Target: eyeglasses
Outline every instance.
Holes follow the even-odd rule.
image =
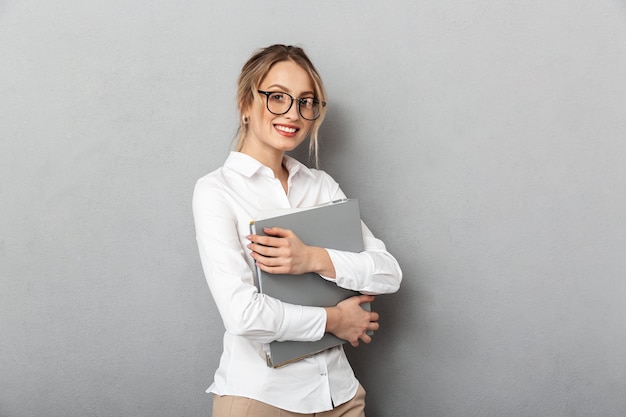
[[[297,108],[300,115],[303,118],[310,121],[315,120],[320,117],[320,107],[325,107],[327,103],[314,98],[300,98],[294,97],[287,93],[283,92],[272,92],[259,90],[257,92],[266,96],[266,106],[269,112],[276,115],[282,115],[287,113],[292,107],[294,100],[297,101]]]

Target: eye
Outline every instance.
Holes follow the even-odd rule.
[[[302,98],[298,101],[300,101],[300,106],[303,107],[308,108],[312,108],[316,105],[318,101],[316,99],[312,98]]]
[[[278,92],[274,92],[276,93],[272,93],[269,95],[269,99],[274,102],[281,103],[288,101],[287,95],[284,93]]]

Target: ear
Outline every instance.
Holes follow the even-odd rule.
[[[245,106],[243,102],[244,101],[241,101],[238,106],[240,119],[240,123],[244,126],[248,124],[250,119],[250,115],[249,106]]]

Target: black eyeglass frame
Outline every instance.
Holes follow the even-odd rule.
[[[297,109],[300,116],[306,120],[313,121],[317,119],[321,116],[321,110],[316,117],[312,118],[308,118],[303,115],[300,107],[303,101],[308,99],[312,99],[316,104],[321,104],[322,109],[327,103],[319,100],[315,98],[304,98],[294,97],[289,94],[285,92],[279,91],[269,91],[257,90],[257,92],[266,96],[266,107],[269,112],[275,115],[281,115],[286,114],[290,110],[293,105],[293,102],[297,100]],[[269,99],[270,95],[277,93],[287,95],[291,100],[289,105],[285,111],[281,113],[277,113],[270,110],[269,105]]]

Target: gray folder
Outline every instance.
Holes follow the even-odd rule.
[[[307,245],[352,252],[360,252],[364,249],[358,200],[346,199],[303,210],[252,221],[250,226],[252,234],[265,235],[263,228],[278,227],[291,230]],[[328,281],[314,273],[299,275],[290,275],[270,274],[257,268],[256,284],[260,292],[290,304],[325,307],[335,306],[340,301],[360,293],[339,287],[333,282]],[[265,346],[268,367],[277,368],[315,354],[332,347],[338,346],[346,342],[330,333],[326,333],[321,340],[313,342],[286,341],[282,342],[275,341]],[[362,304],[363,308],[370,310],[370,305]]]

